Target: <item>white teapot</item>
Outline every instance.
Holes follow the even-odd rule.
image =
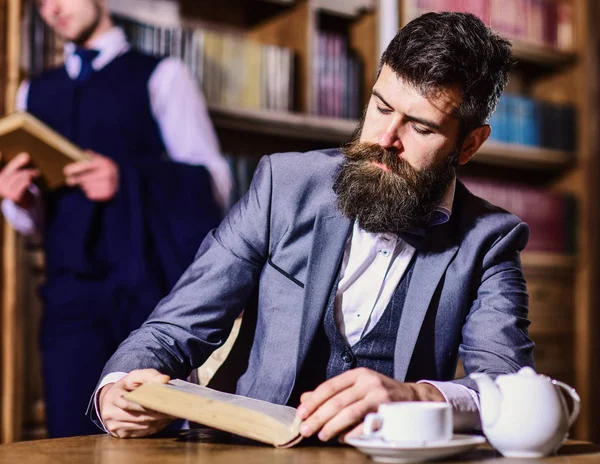
[[[531,367],[524,367],[517,373],[498,376],[494,382],[487,374],[479,373],[469,375],[477,384],[480,395],[480,408],[483,431],[491,445],[506,457],[541,457],[556,451],[567,438],[569,430],[578,415],[580,407],[580,398],[572,387],[543,375],[538,375]],[[565,398],[560,389],[572,398],[573,410],[569,413]]]

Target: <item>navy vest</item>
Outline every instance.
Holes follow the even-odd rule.
[[[90,149],[119,161],[134,161],[163,155],[165,148],[157,125],[152,114],[151,105],[148,91],[148,82],[160,60],[133,51],[129,51],[115,59],[99,71],[95,72],[83,83],[72,80],[68,75],[64,66],[47,72],[32,80],[27,105],[28,111],[84,149]]]
[[[414,258],[406,270],[381,317],[374,327],[354,345],[350,346],[337,328],[334,315],[335,296],[337,292],[337,284],[333,287],[324,316],[302,369],[296,380],[294,390],[288,403],[293,406],[298,406],[300,396],[303,392],[314,390],[319,384],[348,370],[360,367],[365,367],[392,378],[394,377],[394,355],[398,329],[408,288],[412,274]]]
[[[128,52],[114,60],[81,84],[69,77],[65,67],[47,72],[32,80],[27,105],[28,111],[79,146],[112,158],[121,166],[154,158],[159,159],[165,150],[157,125],[152,115],[148,91],[148,82],[159,60],[133,52]],[[108,237],[121,220],[120,215],[112,203],[101,204],[90,202],[79,188],[61,188],[46,195],[45,228],[44,232],[47,272],[51,274],[72,272],[90,277],[103,277],[115,271],[119,260],[114,247],[109,246]],[[83,253],[81,247],[87,248]]]
[[[148,88],[149,81],[160,60],[130,50],[117,58],[82,82],[71,80],[64,67],[49,71],[32,80],[28,100],[28,111],[84,149],[89,149],[115,160],[120,170],[119,192],[110,201],[101,203],[88,200],[80,189],[65,187],[46,193],[45,229],[44,233],[47,274],[47,283],[42,292],[46,305],[59,304],[69,298],[77,298],[75,286],[64,284],[66,276],[93,281],[112,282],[139,298],[147,299],[143,306],[150,308],[169,291],[191,261],[206,233],[218,225],[221,215],[212,195],[210,177],[204,166],[192,166],[173,162],[168,158],[159,128],[153,116]]]

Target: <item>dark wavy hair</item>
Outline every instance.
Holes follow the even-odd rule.
[[[387,65],[401,78],[417,88],[425,96],[435,96],[436,92],[449,85],[458,85],[462,92],[462,102],[457,111],[457,116],[461,121],[461,129],[462,135],[487,122],[495,107],[508,81],[508,74],[513,64],[512,49],[510,42],[487,28],[479,18],[471,13],[427,13],[411,21],[397,33],[382,55],[380,66]]]

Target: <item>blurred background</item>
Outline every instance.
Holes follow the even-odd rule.
[[[426,11],[469,11],[512,41],[517,62],[507,90],[491,120],[492,137],[459,175],[473,192],[521,217],[532,228],[529,244],[522,256],[530,297],[531,335],[534,341],[537,371],[575,386],[582,399],[582,410],[571,437],[600,442],[598,335],[598,236],[600,97],[598,87],[600,2],[593,0],[219,0],[109,0],[116,23],[124,28],[134,48],[157,56],[177,56],[186,63],[203,92],[224,153],[234,178],[234,201],[246,192],[259,156],[280,151],[298,151],[339,146],[350,139],[375,80],[380,54],[400,26]],[[21,238],[5,223],[0,238],[2,252],[0,441],[5,442],[46,437],[38,337],[41,308],[36,289],[44,278],[44,259],[39,238]],[[63,63],[62,42],[42,23],[33,0],[0,0],[0,109],[4,115],[13,111],[16,91],[22,79]],[[201,377],[214,371],[214,364],[200,371]]]

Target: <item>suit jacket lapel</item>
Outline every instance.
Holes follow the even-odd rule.
[[[449,264],[459,249],[459,244],[451,241],[451,224],[436,227],[436,231],[427,240],[428,245],[434,243],[435,247],[425,245],[423,249],[417,252],[411,281],[406,296],[403,313],[399,325],[395,348],[394,363],[394,377],[399,380],[404,380],[409,366],[420,330],[434,293],[445,273]]]
[[[339,213],[331,215],[316,217],[313,239],[308,266],[307,281],[303,307],[302,325],[300,329],[300,343],[298,353],[298,367],[302,365],[322,317],[330,293],[337,276],[340,262],[343,256],[346,242],[352,222]]]
[[[417,252],[412,277],[406,297],[403,314],[407,316],[401,318],[395,347],[394,370],[396,379],[401,380],[405,378],[421,327],[435,291],[446,271],[448,266],[458,251],[460,243],[455,236],[456,213],[448,223],[435,227],[425,241],[423,248]],[[315,220],[313,240],[311,247],[299,340],[297,369],[302,365],[322,317],[330,293],[336,279],[352,222],[346,218],[336,209],[329,209],[328,213],[320,214]]]

